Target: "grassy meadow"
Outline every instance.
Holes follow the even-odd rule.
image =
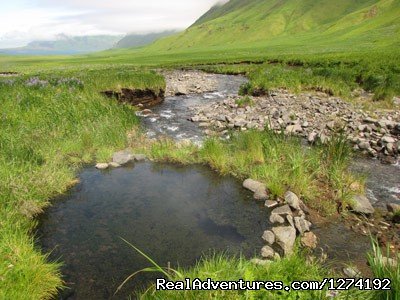
[[[132,108],[101,96],[101,91],[126,87],[160,89],[165,87],[164,78],[152,70],[171,68],[196,68],[211,72],[247,75],[251,82],[240,89],[243,95],[267,92],[276,88],[286,88],[294,92],[314,90],[323,91],[352,101],[353,91],[361,88],[375,95],[371,107],[391,108],[393,96],[400,96],[399,1],[388,0],[342,1],[322,0],[322,7],[309,0],[267,1],[245,1],[233,0],[221,9],[212,10],[191,27],[180,34],[163,39],[147,47],[132,49],[120,49],[75,56],[0,56],[0,72],[20,72],[19,76],[0,78],[0,299],[52,299],[63,284],[58,264],[47,261],[47,256],[40,253],[34,239],[36,219],[54,196],[63,192],[74,183],[79,168],[85,163],[107,160],[114,151],[130,146],[134,149],[145,152],[155,160],[177,163],[203,163],[222,174],[231,174],[239,178],[251,177],[265,182],[273,195],[280,198],[288,188],[302,196],[309,206],[326,215],[335,213],[338,201],[346,205],[354,192],[350,186],[357,181],[347,170],[351,157],[351,151],[340,134],[326,145],[305,148],[298,139],[270,132],[248,132],[235,135],[230,142],[208,139],[201,149],[191,145],[180,145],[166,139],[149,144],[137,129],[135,134],[126,134],[138,126],[138,121]],[[272,263],[267,267],[257,266],[242,258],[230,258],[219,255],[203,260],[190,270],[178,270],[186,277],[222,279],[282,279],[286,282],[296,279],[318,279],[334,275],[317,262],[307,262],[305,253],[298,251],[295,255]],[[146,299],[277,299],[326,299],[326,293],[293,293],[280,295],[263,292],[170,293],[150,291],[142,296]],[[342,294],[340,299],[400,299],[398,283],[392,294],[358,293],[354,291]],[[399,278],[399,270],[387,269],[377,260],[370,262],[375,275]],[[178,280],[181,276],[175,275],[170,280]]]
[[[129,70],[114,69],[100,70],[83,70],[76,72],[64,72],[40,73],[15,77],[0,78],[0,117],[0,221],[0,299],[50,299],[62,284],[57,264],[49,263],[36,247],[33,235],[36,223],[35,218],[49,204],[49,200],[56,195],[63,192],[74,183],[78,169],[82,164],[98,160],[108,159],[114,150],[124,148],[127,144],[127,132],[138,123],[137,119],[132,108],[101,96],[100,91],[127,85],[141,88],[145,87],[157,89],[165,87],[164,79],[155,73],[133,69]]]

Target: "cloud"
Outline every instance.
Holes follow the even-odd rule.
[[[173,29],[183,29],[190,25],[213,5],[220,1],[214,0],[149,0],[145,1],[131,0],[65,0],[61,1],[47,0],[39,0],[26,2],[26,0],[14,0],[20,3],[12,8],[5,9],[0,3],[0,47],[11,47],[23,45],[30,41],[35,40],[51,39],[60,33],[71,35],[121,34],[128,33],[143,33]]]

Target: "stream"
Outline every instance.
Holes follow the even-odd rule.
[[[121,239],[125,239],[143,251],[162,266],[183,267],[193,266],[202,255],[222,251],[228,254],[242,254],[248,257],[258,255],[263,243],[261,236],[263,231],[272,227],[268,222],[269,213],[262,203],[254,201],[251,194],[243,188],[241,182],[231,177],[222,177],[203,166],[184,167],[173,165],[145,162],[128,165],[122,168],[100,171],[92,167],[85,168],[79,176],[80,182],[67,193],[54,200],[52,205],[41,217],[37,235],[43,251],[50,254],[50,259],[63,262],[62,273],[68,289],[62,294],[61,299],[124,299],[156,278],[158,274],[141,274],[132,279],[117,295],[113,294],[127,276],[151,264]],[[188,139],[199,144],[204,136],[198,125],[189,121],[192,107],[213,101],[223,101],[228,95],[237,95],[240,85],[247,80],[241,76],[215,75],[218,85],[218,91],[201,94],[167,97],[163,103],[152,109],[154,116],[141,116],[149,137],[169,136],[177,140]],[[364,253],[370,249],[369,238],[355,233],[339,222],[313,226],[313,230],[320,239],[319,246],[332,262],[367,264]],[[384,165],[377,161],[357,157],[352,166],[353,172],[365,174],[368,195],[375,206],[382,207],[389,202],[400,202],[400,167]]]

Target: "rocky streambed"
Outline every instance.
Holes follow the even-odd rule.
[[[368,236],[371,231],[386,242],[391,241],[397,246],[400,234],[400,227],[392,222],[391,213],[400,204],[398,180],[400,176],[400,169],[396,165],[400,150],[400,112],[396,110],[385,110],[368,113],[360,107],[338,98],[319,92],[294,95],[285,90],[277,90],[265,96],[244,98],[237,95],[239,85],[245,82],[244,77],[234,76],[204,74],[197,72],[174,72],[169,85],[170,91],[164,103],[154,108],[139,113],[143,118],[146,128],[150,128],[150,137],[157,138],[162,134],[178,139],[187,139],[200,142],[205,136],[216,136],[229,139],[232,130],[246,131],[252,129],[262,130],[267,127],[273,130],[304,137],[310,144],[328,141],[332,135],[341,132],[347,135],[355,150],[374,159],[360,158],[353,162],[353,172],[365,174],[367,178],[367,196],[361,195],[355,197],[354,211],[371,216],[375,210],[374,206],[380,210],[384,217],[358,217],[350,218],[345,222],[326,222],[315,216],[307,216],[308,208],[301,209],[291,206],[286,199],[276,202],[267,200],[265,206],[269,209],[273,209],[269,221],[278,228],[264,232],[263,237],[267,244],[261,251],[262,257],[269,258],[289,252],[294,239],[297,235],[301,236],[303,245],[313,249],[317,248],[317,240],[321,241],[320,247],[332,258],[357,262],[360,252],[366,252],[371,244]],[[256,199],[266,200],[262,193],[253,189]],[[353,245],[348,244],[348,236],[359,241]],[[196,83],[194,88],[186,88],[191,80]],[[374,160],[377,158],[390,165],[385,166]],[[209,90],[218,86],[217,92]],[[291,198],[301,200],[294,194]],[[180,82],[185,82],[182,87],[178,86]],[[168,130],[160,130],[160,123],[163,128]],[[382,194],[382,185],[386,191]],[[376,168],[376,163],[383,168]],[[278,232],[282,226],[285,230]],[[286,195],[293,194],[289,190]],[[200,87],[205,83],[205,88]],[[312,233],[313,228],[316,234]]]

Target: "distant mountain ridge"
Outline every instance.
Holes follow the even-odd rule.
[[[144,46],[150,44],[155,41],[161,38],[169,36],[177,33],[177,31],[173,30],[168,30],[170,31],[165,31],[161,32],[144,34],[129,34],[127,35],[118,42],[116,44],[113,48],[130,48]]]
[[[0,53],[12,55],[53,55],[57,54],[59,55],[87,53],[105,50],[112,48],[120,41],[123,36],[119,35],[114,36],[112,35],[80,36],[68,36],[62,34],[58,35],[56,40],[48,41],[34,41],[23,47],[8,49],[0,49]]]

